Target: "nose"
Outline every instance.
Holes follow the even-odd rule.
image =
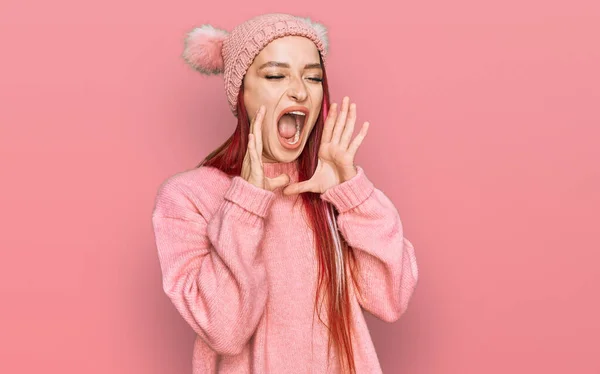
[[[302,78],[295,78],[291,80],[290,88],[289,86],[288,91],[288,95],[293,99],[296,101],[301,102],[305,100],[306,100],[308,94],[305,86],[301,79]]]

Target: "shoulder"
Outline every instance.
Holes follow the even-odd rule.
[[[184,208],[195,210],[204,215],[209,214],[217,208],[233,178],[215,167],[201,166],[201,167],[190,169],[173,174],[169,176],[159,185],[155,200],[154,211],[156,215],[160,209],[163,214],[169,214],[168,210]]]
[[[201,167],[185,170],[169,176],[161,183],[158,190],[160,194],[172,190],[187,190],[191,192],[209,192],[220,187],[226,188],[231,182],[231,177],[217,168],[205,166],[201,166]]]

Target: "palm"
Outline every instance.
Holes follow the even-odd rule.
[[[341,149],[337,145],[330,142],[326,143],[322,142],[318,154],[318,163],[315,172],[310,180],[317,186],[319,192],[324,191],[334,186],[343,182],[342,172],[354,168],[352,155]]]
[[[326,142],[322,141],[319,150],[318,156],[321,161],[326,163],[330,163],[338,166],[339,167],[349,167],[353,165],[353,155],[348,152],[341,147],[337,144],[330,142]]]

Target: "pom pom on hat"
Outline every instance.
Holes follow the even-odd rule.
[[[329,44],[327,32],[327,28],[322,24],[312,20],[310,18],[306,17],[297,17],[302,19],[308,23],[314,30],[317,35],[317,36],[321,41],[323,43],[323,47],[326,52],[328,52],[329,48]]]
[[[229,36],[227,31],[216,28],[211,25],[206,24],[192,30],[186,36],[184,50],[182,57],[191,67],[200,72],[207,75],[224,73],[224,62],[222,52],[223,41]]]

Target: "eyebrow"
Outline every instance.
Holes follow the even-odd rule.
[[[258,67],[258,70],[260,70],[267,67],[275,67],[290,68],[290,64],[281,62],[274,61],[270,61]],[[304,65],[304,69],[322,69],[322,67],[320,63],[312,63]]]

